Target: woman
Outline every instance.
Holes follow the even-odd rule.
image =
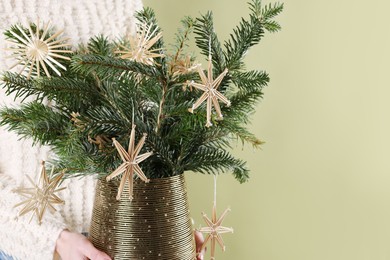
[[[4,250],[0,255],[0,259],[12,259],[10,255],[19,259],[53,259],[54,253],[58,253],[63,260],[91,259],[95,260],[110,259],[106,254],[96,249],[80,232],[88,230],[90,222],[93,202],[95,181],[93,177],[66,180],[63,185],[68,187],[60,195],[67,203],[54,214],[46,214],[41,226],[34,220],[29,223],[29,217],[17,217],[18,210],[13,207],[22,199],[11,190],[27,184],[25,175],[29,175],[33,179],[37,179],[41,160],[45,160],[49,154],[49,148],[33,146],[31,140],[19,140],[18,136],[9,132],[3,126],[0,130],[0,237],[0,250]],[[39,20],[43,22],[51,21],[57,29],[64,29],[64,37],[69,37],[72,44],[85,43],[93,35],[103,34],[112,38],[134,32],[135,28],[134,12],[142,8],[141,0],[0,0],[0,31],[3,32],[12,25],[18,23],[27,24]],[[6,96],[3,89],[0,89],[0,106],[16,104],[12,96]],[[0,54],[0,71],[6,70],[14,61],[5,59],[7,54],[3,50]],[[0,48],[2,51],[5,47],[4,35],[0,34]],[[202,239],[201,235],[197,234],[197,243],[201,243]]]

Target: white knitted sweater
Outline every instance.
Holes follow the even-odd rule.
[[[20,196],[11,191],[15,188],[27,184],[25,176],[27,174],[36,179],[40,169],[40,161],[47,159],[50,150],[46,147],[32,147],[31,140],[20,140],[15,134],[8,132],[4,128],[0,128],[0,249],[19,259],[39,260],[52,259],[55,247],[55,243],[60,232],[65,228],[78,232],[88,230],[93,203],[95,181],[93,177],[67,180],[63,185],[69,187],[59,195],[67,202],[53,215],[46,213],[40,227],[35,219],[28,223],[29,216],[17,217],[18,210],[12,207],[21,200]],[[5,59],[6,53],[2,51],[5,47],[3,32],[11,25],[17,23],[27,24],[29,22],[36,22],[38,18],[43,22],[51,21],[54,26],[59,29],[65,29],[64,35],[70,37],[73,44],[88,41],[90,36],[102,34],[112,37],[134,32],[134,11],[139,10],[142,6],[141,0],[0,0],[0,71],[6,70],[14,61]],[[5,97],[4,90],[0,90],[0,106],[16,104],[12,97]]]

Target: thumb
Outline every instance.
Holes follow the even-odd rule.
[[[204,242],[204,238],[202,233],[198,231],[195,230],[194,234],[195,238],[196,248],[197,255],[197,259],[200,260],[204,259],[205,249],[205,247],[202,251],[202,247]]]
[[[111,258],[105,253],[95,248],[92,243],[88,241],[83,247],[83,252],[85,256],[92,260],[111,260]]]

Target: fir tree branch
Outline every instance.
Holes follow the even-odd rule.
[[[101,102],[101,99],[98,90],[93,82],[90,81],[90,79],[79,79],[75,77],[67,78],[62,77],[58,77],[48,78],[43,77],[34,80],[36,90],[41,92],[40,96],[52,100],[61,107],[66,108],[67,111],[72,112],[76,112],[85,110],[92,106],[97,105]]]
[[[235,72],[230,73],[232,83],[238,87],[238,89],[243,90],[241,91],[257,89],[261,91],[263,87],[267,86],[269,82],[269,76],[266,72],[262,71],[249,71],[243,72],[239,71],[235,71]]]
[[[109,41],[109,39],[103,35],[97,35],[99,36],[92,37],[89,41],[87,45],[87,49],[90,54],[96,54],[98,55],[112,57],[114,52],[115,45]]]
[[[212,174],[218,174],[227,170],[232,172],[235,177],[238,181],[242,183],[248,180],[249,175],[249,171],[246,166],[246,163],[241,160],[235,158],[226,151],[220,149],[209,147],[199,147],[198,151],[192,154],[188,154],[186,158],[183,161],[184,166],[185,170],[203,173]]]
[[[156,119],[157,123],[155,128],[155,132],[158,133],[161,123],[164,118],[164,107],[166,99],[166,94],[168,90],[169,76],[168,65],[166,61],[166,56],[164,53],[163,57],[157,59],[157,66],[154,67],[159,71],[160,77],[157,77],[159,84],[157,85],[161,87],[161,93],[159,101],[159,111]],[[142,11],[136,14],[138,20],[142,23],[149,25],[149,30],[155,32],[156,35],[161,32],[160,28],[157,26],[157,22],[154,11],[150,8],[146,8]],[[154,45],[158,49],[164,50],[164,45],[163,40],[161,37]]]
[[[151,8],[147,7],[142,10],[136,13],[136,17],[138,21],[142,24],[145,24],[149,26],[149,30],[153,32],[154,32],[154,36],[161,32],[161,30],[158,26],[158,24],[155,13]],[[162,54],[164,54],[162,57],[158,57],[155,62],[160,66],[156,66],[156,70],[158,70],[160,75],[163,76],[163,74],[167,80],[168,76],[168,67],[167,62],[164,45],[163,37],[161,37],[153,46],[154,48],[159,49]]]
[[[35,96],[37,100],[41,100],[43,99],[42,92],[34,85],[33,81],[27,79],[27,77],[16,73],[6,71],[2,76],[1,81],[1,87],[5,89],[6,91],[6,95],[9,95],[14,94],[16,99],[17,98],[21,98],[22,103],[26,98],[36,95]]]
[[[151,23],[156,25],[158,24],[154,10],[149,7],[144,7],[142,10],[138,11],[135,15],[136,18],[140,23],[149,24]]]
[[[99,135],[104,135],[110,138],[120,135],[128,134],[132,124],[131,121],[117,113],[117,109],[110,109],[104,105],[100,107],[95,107],[85,112],[84,116],[80,117],[81,124],[85,126],[84,130],[86,134],[90,135],[92,137]]]
[[[266,30],[273,33],[278,31],[282,28],[281,27],[279,23],[271,19],[275,18],[278,15],[283,11],[284,5],[279,3],[275,3],[273,4],[271,3],[265,6],[261,9],[261,1],[257,0],[254,2],[256,3],[251,4],[251,10],[254,11],[259,18],[262,24]],[[260,13],[259,15],[259,10],[261,10]]]
[[[72,69],[77,73],[87,75],[94,73],[101,78],[105,78],[108,76],[116,75],[114,76],[122,75],[123,72],[131,72],[144,75],[150,77],[161,77],[161,74],[156,70],[154,66],[151,66],[133,61],[110,57],[100,55],[90,54],[84,55],[78,55],[73,57],[71,65]]]
[[[162,82],[162,91],[161,100],[159,106],[159,112],[157,118],[157,123],[156,128],[155,130],[157,134],[159,130],[160,129],[161,123],[164,118],[163,109],[164,111],[164,105],[166,100],[166,96],[168,89],[167,84],[166,82]]]
[[[262,88],[266,86],[269,81],[269,76],[265,72],[251,71],[243,73],[239,72],[235,72],[232,76],[232,82],[237,86],[238,90],[230,95],[229,99],[231,103],[231,107],[224,107],[224,113],[227,119],[232,118],[232,119],[243,124],[248,124],[248,115],[254,112],[257,104],[263,95]]]
[[[135,116],[138,116],[136,108],[139,106],[139,102],[144,99],[139,90],[141,88],[137,88],[137,84],[133,81],[136,80],[132,77],[128,78],[121,78],[114,78],[110,80],[106,80],[100,81],[99,85],[101,90],[102,97],[105,101],[101,109],[111,111],[113,118],[118,118],[119,122],[120,121],[126,122],[129,126],[133,120]],[[130,96],[129,93],[133,93]]]
[[[256,147],[262,143],[246,127],[250,114],[254,111],[256,104],[263,95],[262,88],[268,84],[270,77],[263,71],[244,71],[243,58],[249,48],[260,41],[266,30],[272,32],[279,30],[281,26],[273,19],[283,10],[283,5],[275,4],[262,7],[260,0],[252,0],[250,5],[251,13],[248,20],[242,19],[223,48],[214,30],[212,13],[208,13],[195,20],[188,18],[183,20],[183,29],[178,32],[174,55],[156,58],[154,65],[148,65],[138,62],[116,58],[115,49],[119,45],[102,36],[97,36],[91,39],[88,44],[78,49],[61,78],[41,78],[29,80],[17,74],[4,73],[2,84],[8,94],[12,93],[23,99],[33,95],[35,101],[18,108],[5,108],[0,111],[0,125],[6,125],[23,137],[32,137],[35,143],[49,144],[58,157],[56,163],[71,176],[110,172],[120,165],[121,161],[111,140],[112,136],[125,145],[129,140],[129,132],[133,124],[137,125],[136,136],[137,140],[144,133],[148,134],[143,150],[155,153],[140,165],[149,178],[159,178],[180,174],[188,170],[204,173],[218,173],[229,171],[241,182],[248,180],[248,170],[244,161],[235,158],[227,151],[233,140],[250,143]],[[229,71],[217,89],[231,101],[231,107],[221,106],[224,117],[224,121],[215,121],[213,128],[205,128],[205,112],[202,105],[194,114],[189,113],[188,109],[198,97],[198,93],[182,86],[186,80],[200,80],[197,73],[177,74],[167,65],[169,61],[174,63],[185,57],[184,48],[192,29],[195,35],[196,44],[203,55],[208,57],[211,53],[215,76],[220,74],[226,67]],[[138,23],[148,27],[147,31],[158,34],[160,32],[154,12],[148,7],[137,14]],[[151,46],[165,55],[164,43],[161,37]],[[44,97],[54,101],[52,107],[47,107],[40,103]],[[16,37],[10,33],[9,37]]]
[[[52,148],[57,157],[52,161],[55,166],[57,170],[65,172],[65,177],[71,177],[84,176],[89,174],[104,173],[106,174],[107,172],[103,165],[103,161],[96,161],[96,149],[94,149],[94,145],[88,142],[88,140],[83,138],[78,131],[72,131],[66,138],[57,140],[53,143]]]
[[[195,41],[197,46],[201,51],[202,54],[207,57],[212,54],[213,65],[216,70],[216,74],[220,74],[226,67],[225,56],[220,43],[214,29],[213,17],[212,12],[208,12],[200,18],[195,19],[197,20],[194,27]]]
[[[38,143],[42,145],[51,144],[58,139],[62,139],[70,126],[70,121],[67,117],[60,113],[56,112],[40,103],[36,102],[32,102],[21,106],[21,109],[13,108],[4,108],[0,110],[0,125],[7,126],[9,130],[14,131],[23,138],[32,138],[34,144]]]
[[[231,71],[241,69],[243,64],[242,60],[250,47],[260,42],[264,35],[264,29],[273,32],[278,31],[281,27],[276,21],[272,20],[277,15],[283,11],[283,4],[275,3],[274,5],[270,4],[263,8],[261,4],[261,0],[253,0],[250,4],[249,2],[251,12],[249,20],[242,19],[240,23],[233,31],[229,40],[225,42],[224,46],[225,46],[226,67]]]
[[[231,103],[231,107],[225,107],[224,110],[225,118],[232,118],[243,124],[248,124],[248,116],[252,114],[255,110],[256,106],[255,106],[263,95],[262,91],[256,90],[251,90],[249,91],[241,91],[236,94],[230,98]],[[232,109],[232,106],[235,106],[234,109]]]
[[[245,143],[249,143],[255,148],[259,148],[264,142],[259,139],[253,134],[249,131],[248,132],[247,128],[242,126],[242,121],[224,120],[223,122],[219,122],[219,127],[223,128],[231,135],[237,139],[238,138],[241,142],[243,146],[244,144]]]
[[[226,41],[224,45],[226,50],[225,53],[227,68],[231,71],[237,70],[241,69],[243,64],[242,60],[244,56],[247,52],[250,47],[258,43],[263,36],[264,35],[264,31],[260,21],[257,17],[251,14],[249,21],[244,19],[241,20],[240,25],[235,28],[231,36],[230,40]]]
[[[176,33],[176,45],[177,47],[175,51],[174,57],[172,61],[172,64],[176,64],[183,51],[186,44],[189,40],[189,36],[193,30],[194,24],[195,26],[195,21],[190,17],[185,17],[181,22],[183,27],[179,29],[178,33]],[[170,73],[173,74],[173,66],[171,66],[171,70]]]

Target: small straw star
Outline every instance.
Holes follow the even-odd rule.
[[[146,159],[153,154],[150,152],[146,153],[139,155],[139,154],[145,142],[147,134],[145,133],[135,148],[135,125],[133,125],[130,136],[128,151],[125,150],[117,140],[113,137],[113,142],[123,162],[116,170],[106,177],[106,180],[109,181],[119,175],[123,173],[119,187],[116,199],[120,200],[126,181],[128,181],[129,189],[129,198],[131,202],[133,198],[133,178],[134,172],[142,180],[145,182],[149,182],[149,180],[146,176],[141,169],[138,164]]]
[[[217,204],[214,204],[212,212],[212,219],[210,220],[205,213],[202,213],[205,223],[206,221],[207,227],[201,227],[199,230],[200,232],[208,234],[206,238],[203,243],[200,251],[202,251],[206,246],[209,241],[210,241],[211,245],[211,259],[214,260],[216,241],[219,244],[224,252],[226,248],[222,239],[221,234],[226,233],[233,233],[233,229],[228,227],[225,227],[221,226],[222,223],[227,214],[230,210],[229,208],[224,211],[221,216],[217,220],[216,205]]]
[[[161,57],[165,55],[159,52],[163,49],[151,49],[156,42],[162,37],[162,32],[157,33],[158,27],[156,26],[154,30],[151,32],[152,24],[139,24],[136,37],[129,37],[130,43],[130,47],[119,45],[122,49],[115,52],[121,54],[121,58],[125,59],[129,59],[137,62],[149,65],[154,65],[154,58]]]
[[[192,113],[197,108],[207,99],[207,120],[206,127],[212,126],[211,119],[211,113],[212,105],[214,105],[217,114],[219,119],[223,119],[223,115],[222,115],[218,99],[225,103],[228,106],[230,106],[230,101],[217,90],[218,87],[228,72],[227,68],[215,79],[213,79],[211,54],[209,56],[208,69],[208,73],[207,78],[203,70],[198,66],[198,72],[202,81],[202,84],[192,81],[188,82],[188,86],[192,86],[205,92],[202,95],[193,105],[189,110]]]
[[[34,183],[31,178],[27,175],[29,181],[33,187],[31,188],[20,188],[13,190],[27,199],[15,205],[14,207],[24,206],[19,213],[19,216],[22,216],[30,212],[32,212],[30,219],[30,223],[34,215],[38,218],[39,225],[42,223],[42,219],[47,209],[53,214],[56,210],[53,205],[56,204],[64,204],[64,201],[54,194],[66,188],[57,188],[65,173],[58,174],[54,178],[50,179],[48,178],[45,166],[45,162],[43,160],[42,165],[41,173],[37,184]]]
[[[14,58],[18,61],[9,68],[11,69],[19,65],[23,66],[19,72],[21,74],[27,71],[27,78],[29,79],[34,72],[39,77],[41,74],[41,67],[42,67],[47,77],[51,77],[47,67],[48,66],[59,76],[61,76],[59,69],[66,70],[66,67],[55,59],[71,60],[69,57],[62,55],[64,53],[72,53],[71,50],[63,49],[69,46],[68,39],[57,38],[63,33],[63,30],[56,31],[54,34],[50,35],[50,33],[53,29],[49,23],[44,24],[42,30],[39,26],[39,20],[36,25],[30,23],[27,28],[28,33],[18,25],[8,31],[15,37],[6,39],[12,45],[6,49],[11,51],[14,53],[9,57]],[[37,28],[34,33],[32,26]]]
[[[170,64],[170,69],[172,73],[172,76],[175,77],[180,75],[184,75],[192,72],[198,69],[199,66],[200,68],[200,64],[192,61],[191,58],[191,56],[186,56],[186,57],[179,59],[180,58],[173,60]]]

